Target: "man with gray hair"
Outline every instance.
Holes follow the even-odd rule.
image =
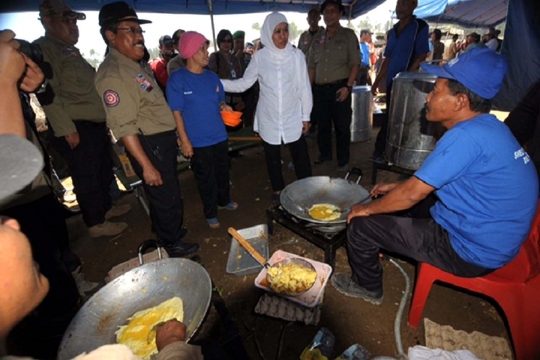
[[[47,80],[55,95],[51,103],[42,105],[52,129],[50,139],[51,143],[61,155],[66,158],[77,198],[84,220],[92,237],[113,236],[121,233],[128,227],[125,222],[109,222],[109,218],[123,215],[131,209],[130,205],[112,206],[110,192],[110,185],[114,179],[108,134],[103,107],[100,99],[93,85],[95,70],[82,56],[76,47],[79,37],[77,21],[87,19],[85,14],[74,11],[61,0],[42,0],[39,8],[41,21],[45,29],[45,35],[35,41],[42,49],[44,61],[50,65],[52,72]]]

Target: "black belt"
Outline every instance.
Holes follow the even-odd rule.
[[[105,126],[106,124],[106,122],[105,121],[101,122],[97,122],[86,120],[80,120],[74,119],[76,120],[72,120],[78,124],[88,126],[96,127],[101,126]]]
[[[343,79],[328,83],[324,84],[315,84],[315,86],[320,87],[325,87],[327,88],[332,87],[337,85],[341,85],[345,84],[346,85],[348,81],[348,78],[344,79]]]

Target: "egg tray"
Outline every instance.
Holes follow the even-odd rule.
[[[320,319],[320,314],[321,312],[320,307],[309,308],[295,303],[282,297],[274,295],[268,293],[264,293],[259,300],[255,308],[255,312],[258,314],[265,315],[289,321],[296,321],[305,323],[307,325],[317,325]]]

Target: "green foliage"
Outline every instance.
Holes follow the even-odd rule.
[[[294,22],[290,22],[292,23],[289,23],[289,40],[291,43],[295,43],[297,38],[301,35],[304,30],[299,30],[297,26]]]
[[[89,56],[87,56],[83,53],[81,54],[84,59],[93,67],[97,69],[103,60],[103,55],[102,55],[93,49],[91,49],[89,53]]]
[[[158,57],[159,57],[159,48],[155,47],[155,48],[148,49],[148,51],[150,55],[150,60],[152,60]]]

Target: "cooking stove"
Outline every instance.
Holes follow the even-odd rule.
[[[280,206],[272,206],[266,210],[267,223],[269,234],[273,234],[273,220],[286,228],[305,239],[311,243],[324,250],[324,262],[328,264],[334,268],[336,250],[346,242],[346,224],[340,224],[329,226],[312,223],[298,218],[292,215]]]

